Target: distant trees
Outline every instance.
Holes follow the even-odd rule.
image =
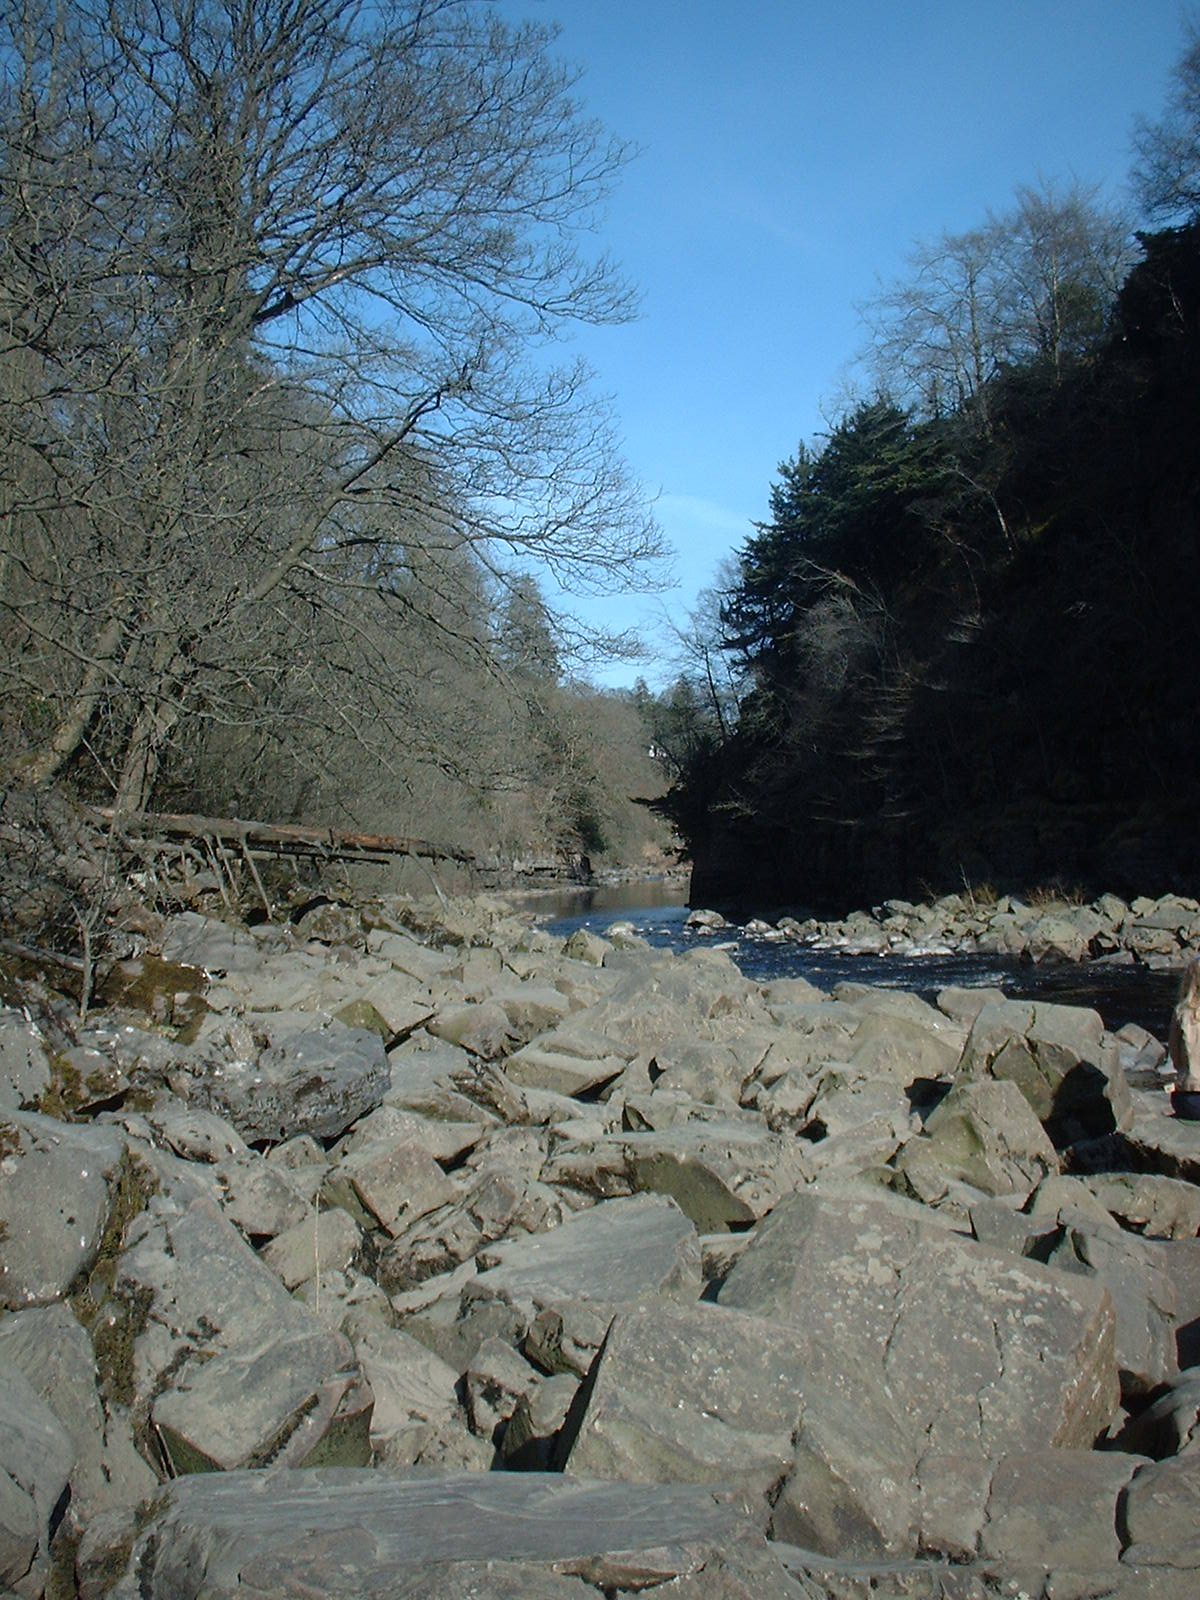
[[[1148,217],[1159,223],[1184,223],[1200,213],[1200,28],[1194,19],[1186,25],[1186,47],[1173,72],[1166,112],[1157,120],[1140,119],[1135,135],[1134,187]]]
[[[986,435],[993,425],[993,381],[1010,367],[1035,368],[1049,384],[1060,382],[1071,364],[1092,350],[1103,336],[1111,304],[1136,254],[1127,218],[1099,202],[1095,191],[1074,183],[1065,187],[1045,183],[1019,188],[1013,207],[965,233],[944,235],[915,247],[907,275],[863,311],[871,334],[871,362],[881,388],[927,417],[955,415]]]
[[[566,323],[624,318],[630,296],[609,262],[577,247],[625,153],[579,113],[544,27],[513,27],[471,0],[249,0],[235,7],[208,0],[22,0],[0,25],[0,705],[7,776],[44,784],[64,770],[85,770],[127,810],[145,805],[163,766],[221,729],[226,745],[299,727],[295,745],[311,755],[333,731],[386,757],[398,740],[442,737],[425,667],[434,635],[443,659],[481,660],[488,650],[494,577],[512,557],[540,560],[567,584],[621,585],[658,555],[657,535],[578,367],[552,365],[544,346]]]

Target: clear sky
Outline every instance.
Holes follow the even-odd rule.
[[[1133,118],[1162,112],[1172,66],[1183,51],[1185,7],[1180,0],[514,0],[501,0],[506,15],[560,23],[559,55],[584,69],[579,94],[588,112],[641,148],[611,199],[603,240],[642,294],[642,315],[633,325],[581,332],[578,344],[612,403],[630,467],[657,502],[658,519],[675,553],[676,588],[664,596],[606,603],[592,615],[640,628],[661,660],[594,674],[605,684],[630,683],[639,670],[654,684],[671,677],[668,614],[681,619],[766,509],[778,463],[827,426],[845,369],[864,339],[856,307],[900,274],[914,241],[967,229],[1008,206],[1016,186],[1046,178],[1096,183],[1112,199],[1125,200]]]

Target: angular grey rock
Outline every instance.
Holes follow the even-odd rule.
[[[1127,1543],[1122,1561],[1153,1569],[1172,1568],[1188,1572],[1193,1584],[1200,1569],[1200,1452],[1193,1452],[1145,1466],[1136,1474],[1123,1497],[1121,1510]]]
[[[362,1245],[362,1236],[358,1226],[345,1210],[336,1207],[310,1214],[272,1239],[261,1251],[261,1258],[279,1277],[287,1289],[293,1290],[306,1281],[327,1273],[344,1270],[353,1260]]]
[[[183,1205],[160,1194],[135,1223],[120,1261],[115,1287],[118,1303],[129,1308],[135,1414],[152,1421],[175,1472],[232,1468],[272,1460],[297,1465],[331,1458],[358,1464],[368,1459],[370,1396],[355,1367],[352,1348],[343,1336],[325,1329],[288,1292],[206,1197]]]
[[[532,1392],[519,1398],[504,1430],[500,1448],[506,1465],[512,1470],[541,1471],[550,1469],[558,1436],[566,1421],[579,1387],[579,1379],[571,1373],[557,1373],[542,1379]]]
[[[580,1298],[612,1303],[650,1294],[691,1301],[698,1297],[701,1289],[700,1252],[696,1230],[674,1201],[654,1194],[606,1202],[574,1216],[550,1232],[506,1241],[481,1252],[479,1260],[485,1268],[471,1286],[475,1295],[499,1295],[512,1302],[544,1307]]]
[[[460,1374],[402,1329],[375,1326],[353,1334],[355,1354],[375,1398],[370,1435],[375,1460],[393,1470],[413,1463],[428,1445],[436,1429],[453,1423],[460,1412],[456,1390]]]
[[[264,957],[261,947],[252,935],[244,929],[192,912],[183,912],[169,917],[165,923],[161,943],[161,953],[165,961],[199,967],[209,972],[224,973],[254,972],[263,965]]]
[[[969,1184],[989,1195],[1029,1194],[1048,1173],[1058,1172],[1058,1154],[1025,1097],[1013,1082],[983,1079],[958,1081],[928,1118],[923,1134],[906,1145],[896,1160],[897,1170],[912,1175],[922,1168]]]
[[[981,1555],[1021,1567],[1031,1566],[1093,1573],[1115,1568],[1121,1554],[1116,1513],[1118,1501],[1134,1474],[1146,1463],[1138,1457],[1098,1451],[1057,1449],[1028,1455],[1001,1457],[992,1474],[979,1545]]]
[[[584,1095],[618,1077],[627,1064],[623,1057],[610,1054],[597,1057],[581,1057],[556,1049],[549,1048],[536,1040],[510,1055],[505,1062],[505,1074],[513,1083],[526,1088],[549,1090],[568,1096]]]
[[[1169,1239],[1191,1239],[1200,1234],[1200,1189],[1182,1180],[1145,1173],[1098,1173],[1085,1179],[1089,1188],[1110,1214],[1131,1231],[1148,1238]]]
[[[245,1156],[234,1156],[203,1169],[202,1177],[211,1183],[214,1195],[223,1212],[248,1239],[259,1240],[275,1237],[301,1222],[309,1213],[312,1197],[302,1176],[277,1163],[273,1164],[247,1151]]]
[[[488,1061],[500,1059],[514,1045],[519,1042],[511,1027],[507,1013],[501,1005],[490,1001],[443,1005],[427,1024],[428,1031],[436,1038],[461,1047],[472,1056]]]
[[[381,1472],[327,1471],[209,1474],[178,1480],[167,1487],[162,1504],[128,1557],[126,1577],[113,1589],[113,1600],[131,1600],[146,1592],[187,1600],[236,1592],[247,1600],[297,1600],[319,1594],[330,1600],[399,1593],[401,1581],[448,1563],[486,1563],[483,1593],[494,1593],[488,1571],[509,1561],[545,1564],[558,1576],[582,1575],[603,1589],[657,1587],[698,1568],[706,1557],[749,1536],[741,1518],[719,1495],[697,1485],[650,1486],[567,1481],[557,1474],[501,1473],[399,1478]],[[93,1545],[85,1554],[97,1566],[105,1552]]]
[[[559,1192],[519,1172],[501,1167],[483,1171],[454,1202],[417,1219],[381,1251],[376,1275],[390,1294],[400,1294],[469,1260],[478,1250],[507,1233],[540,1234],[564,1221],[571,1213]]]
[[[1063,1211],[1056,1234],[1038,1245],[1038,1258],[1069,1273],[1087,1275],[1103,1285],[1111,1298],[1116,1316],[1115,1351],[1125,1403],[1143,1401],[1177,1371],[1175,1339],[1178,1306],[1175,1290],[1160,1253],[1110,1222],[1099,1226],[1082,1217]]]
[[[13,1594],[41,1595],[50,1540],[62,1508],[60,1504],[76,1457],[73,1443],[57,1418],[18,1368],[6,1362],[0,1366],[0,1582]]]
[[[1115,1448],[1158,1460],[1167,1458],[1200,1448],[1200,1372],[1184,1372],[1171,1380],[1163,1393],[1126,1424],[1114,1441]]]
[[[804,1354],[806,1412],[801,1442],[810,1441],[776,1504],[778,1534],[828,1550],[841,1518],[851,1518],[863,1549],[909,1550],[917,1532],[930,1549],[958,1536],[921,1519],[913,1485],[936,1457],[983,1463],[1001,1454],[1059,1447],[1089,1447],[1116,1414],[1118,1394],[1113,1306],[1100,1284],[990,1251],[926,1220],[920,1207],[800,1192],[783,1201],[759,1229],[719,1292],[719,1303],[784,1322]]]
[[[960,1062],[959,1075],[965,1078],[989,1076],[1015,1082],[1057,1145],[1127,1129],[1133,1120],[1132,1102],[1115,1043],[1105,1032],[1098,1013],[1083,1008],[1019,1001],[1007,1001],[982,1008],[974,1021]]]
[[[109,1213],[110,1191],[126,1149],[126,1139],[113,1127],[65,1123],[36,1113],[13,1111],[0,1114],[0,1309],[15,1310],[54,1301],[62,1296],[76,1277],[94,1264]]]
[[[0,1320],[0,1368],[16,1367],[54,1414],[71,1439],[76,1462],[70,1474],[71,1492],[70,1514],[80,1526],[110,1507],[135,1503],[154,1491],[159,1479],[135,1449],[127,1415],[118,1408],[106,1413],[97,1389],[96,1361],[91,1341],[67,1304],[57,1304],[20,1311]]]
[[[272,1042],[253,1060],[236,1060],[192,1076],[186,1087],[187,1097],[227,1117],[246,1140],[281,1141],[303,1131],[328,1140],[381,1103],[391,1081],[391,1068],[378,1035],[367,1030],[350,1028],[334,1020],[281,1018],[260,1018]]]
[[[493,1338],[482,1343],[461,1377],[472,1430],[479,1436],[499,1444],[505,1428],[520,1402],[529,1400],[541,1383],[541,1376],[505,1341]]]
[[[767,1497],[791,1467],[808,1402],[804,1340],[780,1323],[703,1302],[693,1306],[637,1306],[618,1313],[583,1392],[587,1399],[575,1432],[563,1434],[564,1464],[569,1473],[644,1484],[678,1482],[728,1484],[743,1509],[765,1527],[769,1514]]]
[[[460,1192],[435,1160],[419,1143],[411,1139],[379,1140],[350,1149],[329,1172],[322,1190],[326,1202],[344,1207],[364,1228],[381,1228],[393,1238],[416,1219],[451,1202]]]
[[[0,1109],[33,1108],[51,1081],[50,1060],[41,1032],[18,1011],[0,1010]]]
[[[814,1173],[803,1143],[745,1121],[691,1121],[650,1131],[614,1134],[558,1152],[544,1170],[544,1179],[607,1197],[635,1191],[655,1192],[673,1198],[702,1234],[750,1224],[769,1211],[782,1196],[810,1180]]]
[[[161,1101],[145,1112],[145,1119],[160,1140],[184,1160],[217,1163],[233,1156],[246,1157],[249,1153],[248,1146],[234,1127],[225,1119],[200,1107],[170,1099]]]

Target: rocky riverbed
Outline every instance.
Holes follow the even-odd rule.
[[[626,934],[556,941],[498,903],[394,900],[353,908],[325,903],[291,924],[242,928],[188,912],[148,925],[147,947],[109,979],[106,1008],[83,1027],[32,991],[0,1014],[0,1584],[19,1596],[214,1597],[585,1600],[653,1592],[679,1600],[1000,1600],[1185,1600],[1200,1573],[1200,1127],[1170,1117],[1162,1042],[1134,1025],[1110,1034],[1094,1012],[959,989],[925,1000],[848,983],[826,993],[799,978],[755,985],[716,949],[673,957]]]
[[[788,940],[817,949],[872,956],[924,957],[955,954],[1024,958],[1036,963],[1098,961],[1119,966],[1139,963],[1152,969],[1174,968],[1200,951],[1200,901],[1175,895],[1126,901],[1109,893],[1087,904],[1046,896],[1031,904],[1011,895],[988,899],[969,893],[948,895],[927,904],[894,900],[832,920],[783,916],[776,921],[755,918],[741,926],[752,937]],[[693,927],[716,935],[732,926],[720,912],[696,910],[688,920]]]

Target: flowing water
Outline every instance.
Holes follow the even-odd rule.
[[[695,948],[724,948],[748,978],[764,983],[782,977],[802,976],[826,991],[841,982],[852,981],[911,991],[933,1001],[939,989],[952,985],[1001,988],[1011,998],[1030,998],[1095,1008],[1111,1030],[1135,1021],[1164,1042],[1178,982],[1178,973],[1149,971],[1141,966],[1111,966],[1101,963],[1032,965],[1019,959],[969,954],[943,956],[853,955],[746,932],[737,922],[713,934],[687,928],[686,888],[678,884],[641,882],[621,886],[564,891],[537,901],[538,920],[549,932],[565,938],[580,927],[601,935],[615,922],[628,923],[652,945],[680,952]]]

